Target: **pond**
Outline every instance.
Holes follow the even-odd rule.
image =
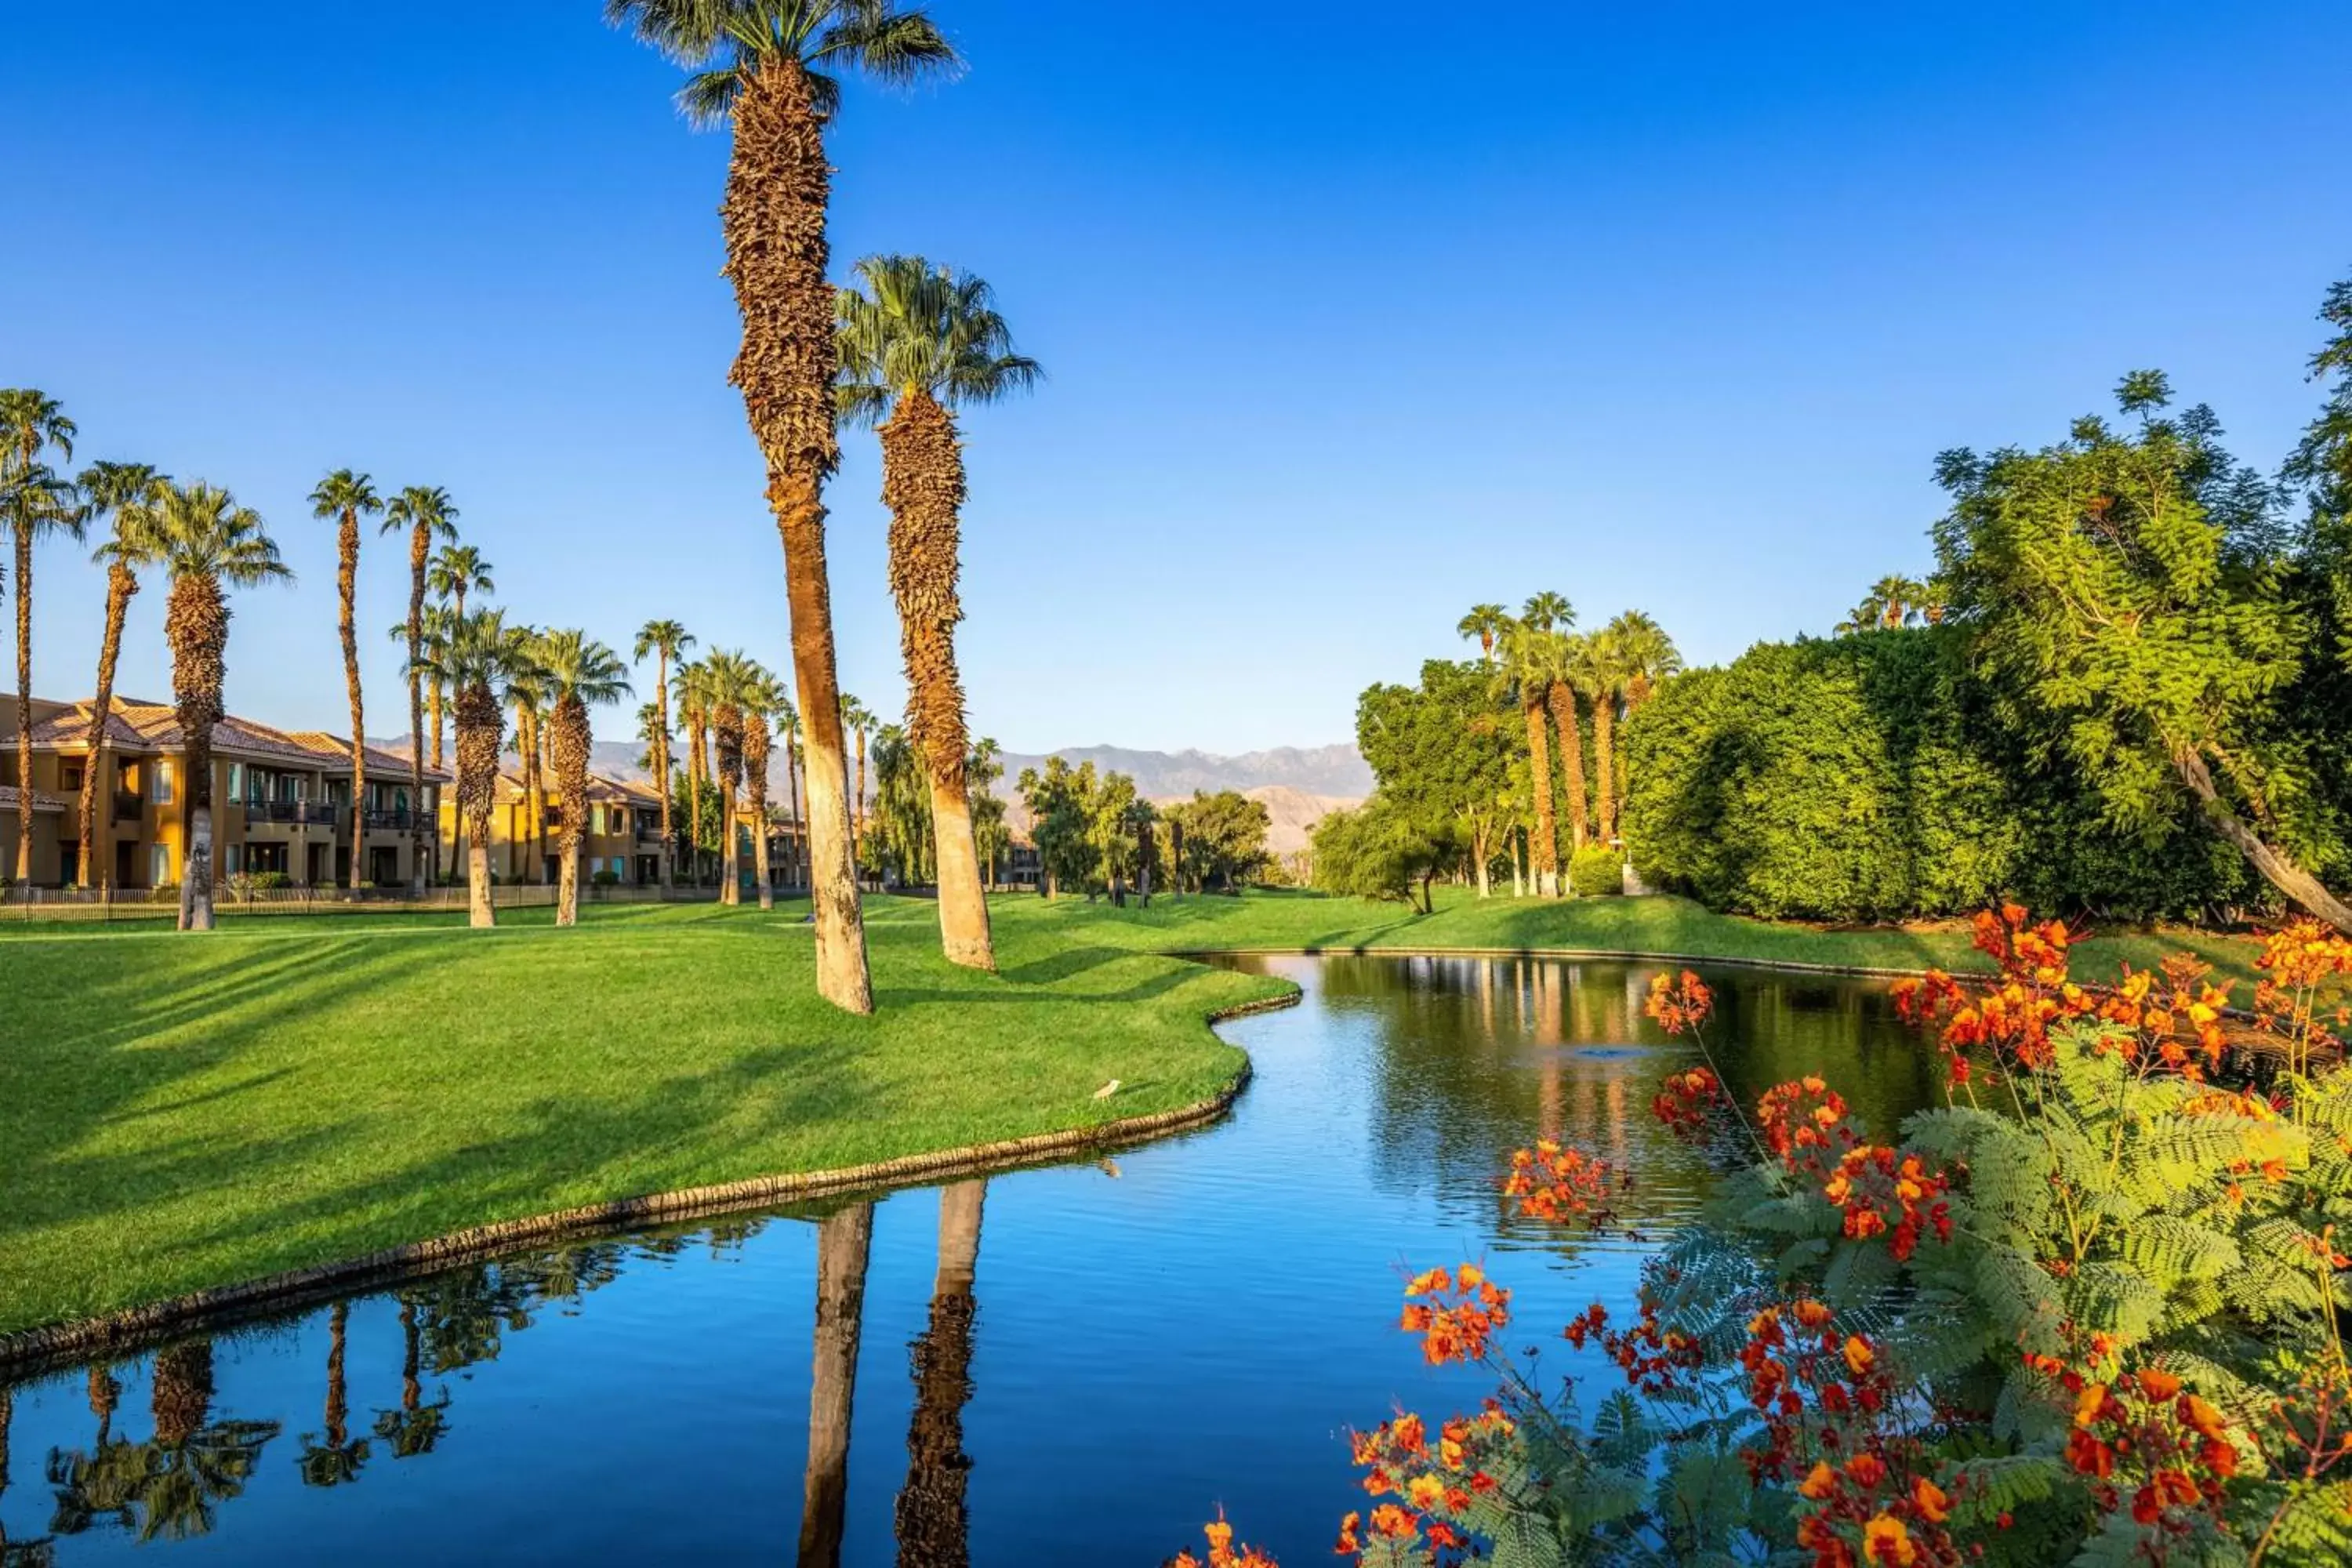
[[[1160,1563],[1223,1506],[1245,1536],[1295,1564],[1327,1561],[1339,1515],[1363,1503],[1344,1436],[1404,1407],[1435,1416],[1475,1404],[1486,1383],[1474,1369],[1431,1369],[1396,1324],[1402,1268],[1480,1258],[1515,1292],[1520,1340],[1544,1343],[1546,1373],[1578,1370],[1556,1327],[1591,1300],[1628,1301],[1643,1259],[1698,1201],[1706,1173],[1648,1113],[1660,1076],[1695,1058],[1642,1017],[1650,965],[1501,959],[1261,958],[1226,961],[1297,981],[1304,1005],[1229,1025],[1257,1073],[1232,1116],[1209,1129],[1107,1158],[540,1250],[224,1331],[110,1364],[47,1371],[15,1386],[0,1410],[0,1562],[304,1563],[751,1562],[831,1564]],[[1712,1041],[1743,1101],[1781,1078],[1822,1072],[1879,1129],[1935,1095],[1935,1055],[1898,1023],[1879,983],[1719,968]],[[1622,1235],[1570,1240],[1507,1216],[1496,1180],[1510,1151],[1543,1134],[1589,1148],[1637,1173]]]

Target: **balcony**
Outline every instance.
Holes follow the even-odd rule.
[[[116,791],[111,794],[111,822],[117,825],[140,822],[143,817],[144,803],[141,795],[133,792]]]
[[[332,826],[343,813],[343,808],[329,802],[267,800],[248,800],[243,804],[248,826],[263,824],[299,826],[313,825]]]
[[[429,833],[436,830],[436,825],[430,813],[416,813],[405,808],[369,809],[363,813],[363,826],[367,831],[410,832],[421,826]]]
[[[640,820],[635,826],[635,839],[641,844],[657,845],[663,841],[663,836],[657,820],[654,821]]]

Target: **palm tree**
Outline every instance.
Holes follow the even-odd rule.
[[[800,761],[802,725],[797,709],[787,697],[775,710],[774,717],[777,736],[786,766],[790,816],[795,832],[804,840],[801,805]]]
[[[339,626],[351,713],[352,798],[351,803],[352,852],[350,868],[350,886],[355,890],[363,885],[367,872],[360,848],[365,842],[365,759],[363,703],[355,626],[356,575],[361,542],[360,516],[380,511],[383,506],[369,476],[345,468],[328,474],[310,496],[316,518],[338,522]]]
[[[466,825],[470,925],[478,929],[495,926],[487,846],[503,745],[503,694],[515,665],[516,649],[499,610],[477,610],[452,623],[446,646],[436,654],[432,668],[452,691],[456,722],[457,803]]]
[[[417,657],[412,660],[404,651],[404,677],[424,687],[427,726],[431,742],[431,765],[437,773],[443,765],[445,685],[437,670],[453,628],[453,617],[448,606],[435,605],[425,606],[418,625]],[[410,647],[410,625],[404,618],[389,627],[388,637],[405,650]],[[421,794],[413,797],[412,807],[418,816],[427,816]],[[447,878],[455,879],[457,865],[457,851],[454,837]],[[436,857],[433,868],[435,878],[441,877]]]
[[[1879,607],[1879,625],[1889,629],[1900,627],[1909,623],[1913,617],[1913,606],[1926,593],[1921,584],[1898,574],[1891,574],[1883,578],[1870,589],[1869,602],[1874,602]]]
[[[257,512],[237,504],[226,490],[200,482],[190,486],[163,485],[144,510],[155,552],[170,574],[165,631],[173,657],[173,684],[177,722],[182,731],[186,770],[184,855],[179,926],[182,931],[210,931],[214,924],[212,864],[213,731],[222,715],[225,658],[230,619],[224,586],[247,587],[292,579]]]
[[[497,588],[491,575],[493,567],[482,558],[478,548],[467,544],[445,543],[432,557],[427,566],[427,590],[436,597],[452,604],[456,615],[461,618],[466,615],[466,601],[469,592],[490,593]]]
[[[622,661],[611,648],[575,629],[550,631],[539,641],[538,658],[553,701],[548,737],[562,813],[557,926],[576,925],[581,848],[588,816],[588,774],[593,741],[589,707],[615,701],[631,693]]]
[[[711,652],[703,662],[708,687],[705,695],[709,706],[709,721],[714,738],[720,797],[720,901],[724,906],[740,904],[739,835],[736,816],[738,792],[743,784],[746,710],[757,696],[761,668],[741,652],[721,649]]]
[[[998,868],[1011,839],[1005,823],[1003,802],[992,788],[1004,774],[1001,745],[992,737],[982,737],[974,742],[966,766],[976,840],[986,886],[996,886]],[[1171,891],[1181,897],[1181,879],[1174,873],[1175,844],[1181,839],[1181,829],[1171,817]]]
[[[1041,374],[1035,361],[1015,353],[1007,326],[985,281],[909,256],[876,256],[856,264],[861,282],[839,294],[840,402],[845,420],[878,427],[884,459],[883,499],[890,510],[889,578],[900,617],[902,655],[908,683],[908,729],[927,773],[943,950],[952,963],[993,971],[992,942],[964,773],[970,740],[953,632],[963,615],[957,591],[960,564],[960,513],[967,481],[953,411],[965,405],[992,403],[1033,387]]]
[[[0,389],[0,511],[13,532],[15,545],[18,697],[18,841],[14,864],[17,879],[30,881],[33,798],[31,786],[32,551],[36,538],[59,532],[80,539],[84,516],[72,486],[38,461],[45,447],[55,447],[62,459],[71,459],[77,426],[63,414],[61,405],[36,388]]]
[[[674,885],[670,771],[669,665],[697,641],[676,619],[659,619],[647,621],[637,633],[632,658],[640,663],[651,654],[657,661],[656,696],[657,721],[651,736],[650,762],[660,790],[660,832],[664,851],[659,873],[665,889]]]
[[[1500,605],[1481,604],[1473,606],[1457,625],[1457,633],[1465,639],[1475,638],[1480,643],[1484,662],[1492,667],[1497,641],[1509,624],[1509,617]]]
[[[110,517],[114,531],[92,557],[108,567],[108,597],[93,702],[89,746],[79,802],[78,883],[85,889],[94,885],[95,826],[99,780],[106,770],[112,692],[129,603],[139,590],[138,571],[153,563],[154,556],[140,509],[164,478],[148,465],[97,461],[82,471],[76,482],[90,518]]]
[[[1493,680],[1500,688],[1516,691],[1527,733],[1533,792],[1534,826],[1530,851],[1537,894],[1555,897],[1559,888],[1555,802],[1546,719],[1553,635],[1547,627],[1522,620],[1508,623],[1499,639],[1501,657]]]
[[[832,390],[836,368],[826,223],[830,182],[824,132],[839,102],[839,83],[826,72],[850,68],[894,84],[953,68],[958,57],[927,16],[895,0],[606,0],[606,16],[695,72],[677,100],[696,125],[732,124],[733,150],[722,213],[728,265],[745,332],[732,374],[768,466],[768,497],[783,545],[793,668],[808,752],[812,867],[818,989],[830,1002],[856,1014],[873,1010],[847,800],[836,660],[824,554],[823,484],[839,462]]]
[[[324,1440],[314,1443],[308,1433],[302,1435],[303,1451],[298,1462],[304,1484],[318,1487],[331,1487],[356,1480],[371,1449],[366,1438],[351,1439],[348,1433],[348,1402],[345,1369],[348,1302],[337,1301],[330,1308],[330,1344],[327,1366],[327,1387],[322,1421]]]
[[[1683,671],[1683,659],[1673,640],[1651,616],[1638,610],[1627,610],[1612,621],[1607,629],[1615,641],[1625,669],[1625,709],[1628,717],[1648,702],[1666,681]]]
[[[677,672],[676,686],[681,721],[688,734],[688,780],[689,825],[687,837],[694,887],[701,887],[703,858],[701,844],[701,794],[708,767],[709,678],[704,665],[698,661],[681,665]]]
[[[868,757],[868,734],[877,724],[877,718],[854,696],[845,693],[840,697],[840,714],[842,724],[855,734],[856,765],[851,841],[855,857],[862,852],[866,831],[867,807],[866,767]]]
[[[986,1183],[975,1179],[942,1188],[935,1281],[928,1327],[911,1348],[910,1362],[916,1396],[908,1440],[908,1464],[906,1482],[897,1500],[894,1521],[900,1568],[964,1568],[970,1560],[967,1489],[971,1461],[963,1450],[962,1414],[973,1390],[971,1375],[976,1268]]]
[[[798,1561],[805,1568],[831,1568],[839,1562],[847,1490],[847,1468],[866,1280],[870,1255],[875,1205],[869,1201],[849,1204],[820,1222],[810,1428]]]
[[[548,708],[550,686],[541,658],[541,634],[534,627],[519,626],[505,627],[509,658],[506,673],[506,697],[514,708],[516,729],[515,747],[520,776],[522,818],[518,837],[528,847],[524,875],[534,884],[544,886],[547,879],[546,830],[547,771],[543,768],[542,719]]]
[[[753,665],[743,696],[743,765],[748,804],[752,820],[755,876],[760,908],[764,911],[774,909],[768,837],[768,796],[772,724],[794,712],[782,683],[764,668]]]
[[[1589,704],[1594,716],[1596,772],[1595,808],[1599,839],[1603,846],[1614,844],[1617,826],[1617,801],[1614,760],[1614,729],[1618,707],[1628,681],[1628,662],[1614,632],[1605,629],[1575,640],[1569,667],[1570,680]]]
[[[1581,729],[1575,689],[1570,676],[1576,639],[1565,627],[1573,623],[1572,610],[1538,637],[1530,653],[1531,669],[1544,683],[1544,700],[1557,732],[1563,773],[1562,787],[1571,854],[1584,848],[1591,832]]]
[[[411,587],[406,628],[409,693],[412,725],[412,801],[418,808],[412,816],[412,891],[422,893],[425,881],[426,832],[424,802],[425,737],[422,681],[426,664],[422,645],[429,553],[436,539],[455,541],[457,510],[446,490],[436,487],[406,487],[387,504],[382,532],[390,533],[404,529],[408,531]],[[435,769],[441,765],[436,721]]]

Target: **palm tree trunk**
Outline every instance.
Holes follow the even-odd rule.
[[[13,865],[16,879],[28,889],[32,881],[32,832],[33,825],[31,669],[32,541],[30,528],[20,524],[15,531],[17,705],[17,845]]]
[[[793,737],[788,734],[785,743],[788,785],[794,832],[801,847],[795,853],[795,863],[804,856],[806,841],[805,824],[802,814],[800,784],[796,748]]]
[[[421,896],[425,885],[428,850],[424,812],[425,728],[423,706],[424,679],[416,665],[421,654],[422,625],[429,542],[429,530],[421,523],[412,529],[410,543],[411,590],[408,615],[409,699],[412,726],[412,805],[416,808],[412,819],[411,893]],[[432,764],[436,772],[441,768],[440,688],[435,685],[434,750]]]
[[[1557,832],[1551,765],[1542,694],[1528,684],[1521,700],[1529,751],[1535,823],[1530,847],[1535,889],[1538,896],[1554,896],[1558,893],[1557,856]]]
[[[655,741],[654,760],[660,798],[659,825],[662,850],[659,876],[662,888],[666,890],[675,888],[675,842],[672,835],[671,773],[669,756],[669,693],[667,644],[657,648],[657,713],[659,728]]]
[[[110,564],[106,619],[94,696],[90,749],[79,801],[79,883],[84,888],[94,886],[95,829],[100,781],[108,769],[110,721],[113,689],[129,601],[140,589],[135,574],[118,561]]]
[[[577,923],[582,849],[588,815],[588,766],[593,746],[593,733],[585,703],[576,693],[567,693],[559,700],[547,722],[556,787],[562,808],[559,858],[559,885],[556,923],[561,928]]]
[[[1602,692],[1594,704],[1595,749],[1600,841],[1606,847],[1616,839],[1617,814],[1613,761],[1614,693]]]
[[[755,715],[747,721],[743,761],[749,808],[752,822],[753,863],[759,909],[772,912],[774,904],[767,833],[767,778],[770,761],[770,740],[766,718]]]
[[[820,994],[845,1010],[864,1015],[873,1009],[844,772],[837,668],[824,550],[822,484],[838,463],[835,400],[835,293],[829,279],[825,218],[830,188],[822,123],[812,100],[810,77],[796,57],[772,57],[740,91],[734,107],[734,138],[723,216],[729,275],[737,296],[745,335],[732,374],[769,468],[768,496],[783,550],[794,673],[807,744],[817,980]]]
[[[457,786],[459,804],[469,837],[467,848],[469,897],[469,924],[479,929],[495,926],[495,910],[490,889],[488,843],[503,741],[501,706],[486,685],[467,685],[456,694]]]
[[[942,1189],[937,1268],[929,1325],[913,1347],[911,1360],[916,1399],[908,1441],[908,1467],[906,1483],[898,1499],[894,1521],[899,1568],[965,1568],[970,1562],[967,1488],[971,1461],[963,1451],[962,1414],[973,1390],[970,1374],[974,1314],[974,1281],[985,1181],[968,1181]]]
[[[166,612],[166,637],[172,648],[175,715],[183,733],[186,768],[184,816],[185,835],[179,928],[184,931],[211,931],[214,923],[212,876],[212,733],[220,717],[229,617],[217,579],[193,574],[173,580]]]
[[[351,805],[352,841],[349,885],[355,891],[365,884],[365,756],[362,693],[355,624],[356,572],[360,541],[357,510],[346,507],[340,524],[338,577],[340,632],[351,711],[352,778]]]
[[[908,683],[910,738],[925,761],[930,789],[939,910],[944,954],[957,964],[993,972],[992,937],[973,832],[966,773],[969,734],[952,633],[960,619],[960,508],[967,490],[957,431],[950,414],[927,392],[918,389],[902,396],[880,436],[884,462],[883,499],[892,516],[888,532],[888,577],[900,618],[902,655]]]
[[[704,739],[698,716],[688,719],[690,753],[687,771],[689,797],[689,823],[688,834],[688,847],[691,884],[698,889],[702,883],[702,856],[699,839],[701,791],[704,753]]]
[[[850,1205],[821,1222],[818,1241],[818,1272],[808,1455],[798,1559],[801,1568],[836,1568],[840,1556],[846,1501],[847,1468],[865,1288],[871,1242],[874,1205],[869,1201]]]
[[[1580,851],[1586,847],[1589,826],[1581,736],[1574,690],[1565,681],[1552,681],[1548,689],[1548,702],[1558,735],[1565,773],[1565,789],[1571,852]]]

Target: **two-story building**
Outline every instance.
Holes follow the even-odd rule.
[[[231,715],[214,727],[212,770],[213,831],[218,876],[282,874],[298,886],[348,885],[355,855],[364,881],[389,887],[404,886],[412,877],[415,826],[424,824],[427,856],[446,773],[427,768],[419,801],[407,760],[373,748],[365,750],[367,793],[354,834],[349,741],[322,731],[291,732]],[[87,773],[99,768],[89,885],[140,891],[177,884],[184,868],[189,784],[185,739],[170,705],[117,698],[105,725],[101,750],[94,704],[34,699],[32,705],[36,831],[28,882],[44,888],[80,884],[79,799]],[[16,789],[16,701],[0,697],[0,736],[6,736],[0,788]],[[0,873],[16,878],[16,834],[9,832],[0,851]]]
[[[603,875],[622,885],[648,886],[659,884],[664,849],[660,829],[661,795],[653,784],[591,774],[588,784],[588,819],[581,847],[583,879],[592,881]],[[488,844],[491,875],[502,883],[551,884],[558,880],[563,807],[550,787],[527,792],[519,772],[501,772],[495,789]],[[465,875],[466,828],[452,795],[442,809],[442,839],[452,879]]]

